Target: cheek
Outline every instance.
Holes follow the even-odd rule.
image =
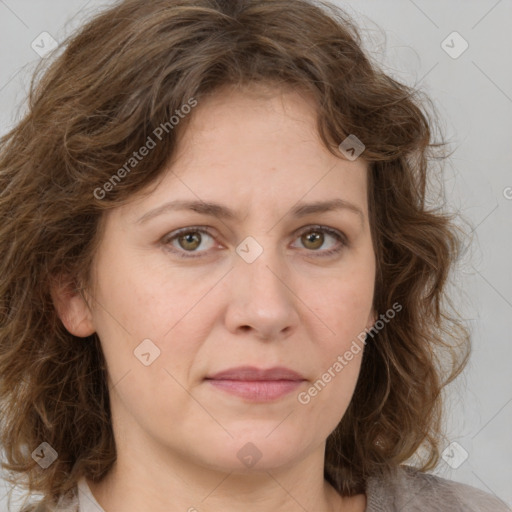
[[[372,306],[374,286],[372,273],[361,270],[332,281],[332,279],[324,286],[317,286],[315,295],[309,297],[314,304],[313,310],[316,315],[311,314],[309,325],[316,326],[310,334],[311,339],[316,340],[315,354],[311,358],[317,357],[319,371],[315,379],[298,398],[298,402],[309,411],[309,421],[316,423],[316,428],[327,431],[327,435],[334,429],[343,416],[351,400],[358,379],[365,346],[365,330],[368,325],[368,319]]]
[[[323,373],[298,395],[297,401],[307,414],[308,428],[322,433],[325,438],[334,430],[343,417],[350,403],[358,380],[363,350],[358,353],[349,361],[345,360],[342,354],[335,353],[331,354],[330,362],[323,369]]]
[[[312,310],[320,321],[322,333],[321,337],[318,331],[315,337],[323,346],[324,354],[332,354],[346,349],[368,326],[369,315],[372,310],[374,287],[373,278],[363,279],[355,274],[346,278],[331,279],[322,287],[317,287],[315,295],[309,299],[314,303]],[[319,325],[317,320],[314,325]]]
[[[358,379],[365,346],[366,329],[369,325],[368,321],[372,306],[374,286],[372,273],[360,272],[332,281],[324,287],[317,287],[317,295],[312,298],[315,302],[315,314],[322,321],[314,320],[309,324],[317,326],[310,334],[311,339],[316,339],[316,354],[319,369],[314,381],[299,399],[299,403],[311,408],[312,418],[329,418],[329,426],[334,428],[341,419],[350,402]]]
[[[131,256],[115,259],[115,265],[105,259],[100,265],[97,280],[101,284],[98,295],[98,302],[102,306],[97,308],[96,315],[99,327],[110,331],[116,338],[128,336],[133,342],[147,338],[154,338],[156,343],[163,343],[192,316],[200,303],[202,312],[209,310],[203,303],[212,286],[211,280],[197,275],[192,281],[189,274],[177,268],[171,268],[163,262],[166,258],[160,257],[148,262],[133,250]]]
[[[163,382],[173,391],[177,384],[171,376],[186,384],[187,375],[205,331],[209,328],[208,309],[201,300],[208,292],[207,285],[190,287],[190,282],[183,279],[162,279],[162,273],[133,266],[118,260],[115,270],[106,265],[98,275],[99,289],[94,301],[96,306],[94,314],[95,327],[101,341],[112,385],[123,381],[123,394],[133,403],[146,403],[149,398],[159,395]]]

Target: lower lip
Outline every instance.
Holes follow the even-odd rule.
[[[243,398],[249,400],[263,402],[275,400],[284,396],[296,390],[304,381],[277,380],[267,381],[250,381],[228,380],[215,380],[209,379],[208,381],[214,386],[226,392]]]

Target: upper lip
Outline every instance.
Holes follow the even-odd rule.
[[[282,380],[299,381],[306,380],[301,374],[285,367],[275,367],[267,369],[261,369],[251,366],[241,366],[239,367],[231,368],[206,377],[206,379],[217,380],[229,380],[252,381],[263,381]]]

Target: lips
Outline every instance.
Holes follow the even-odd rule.
[[[297,389],[306,379],[300,374],[290,369],[283,367],[276,367],[268,369],[260,369],[248,366],[243,366],[222,371],[204,379],[215,388],[232,395],[235,395],[248,401],[255,402],[263,402],[274,401],[288,394]]]
[[[303,376],[296,372],[285,367],[275,367],[265,370],[250,366],[242,366],[240,367],[228,369],[217,373],[207,378],[207,379],[218,380],[259,381],[275,381],[279,380],[298,381],[306,380]]]

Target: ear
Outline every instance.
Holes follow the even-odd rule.
[[[51,295],[58,315],[68,332],[78,337],[87,337],[91,335],[95,332],[92,315],[88,305],[78,290],[76,284],[72,278],[59,276],[52,281],[51,288]]]

